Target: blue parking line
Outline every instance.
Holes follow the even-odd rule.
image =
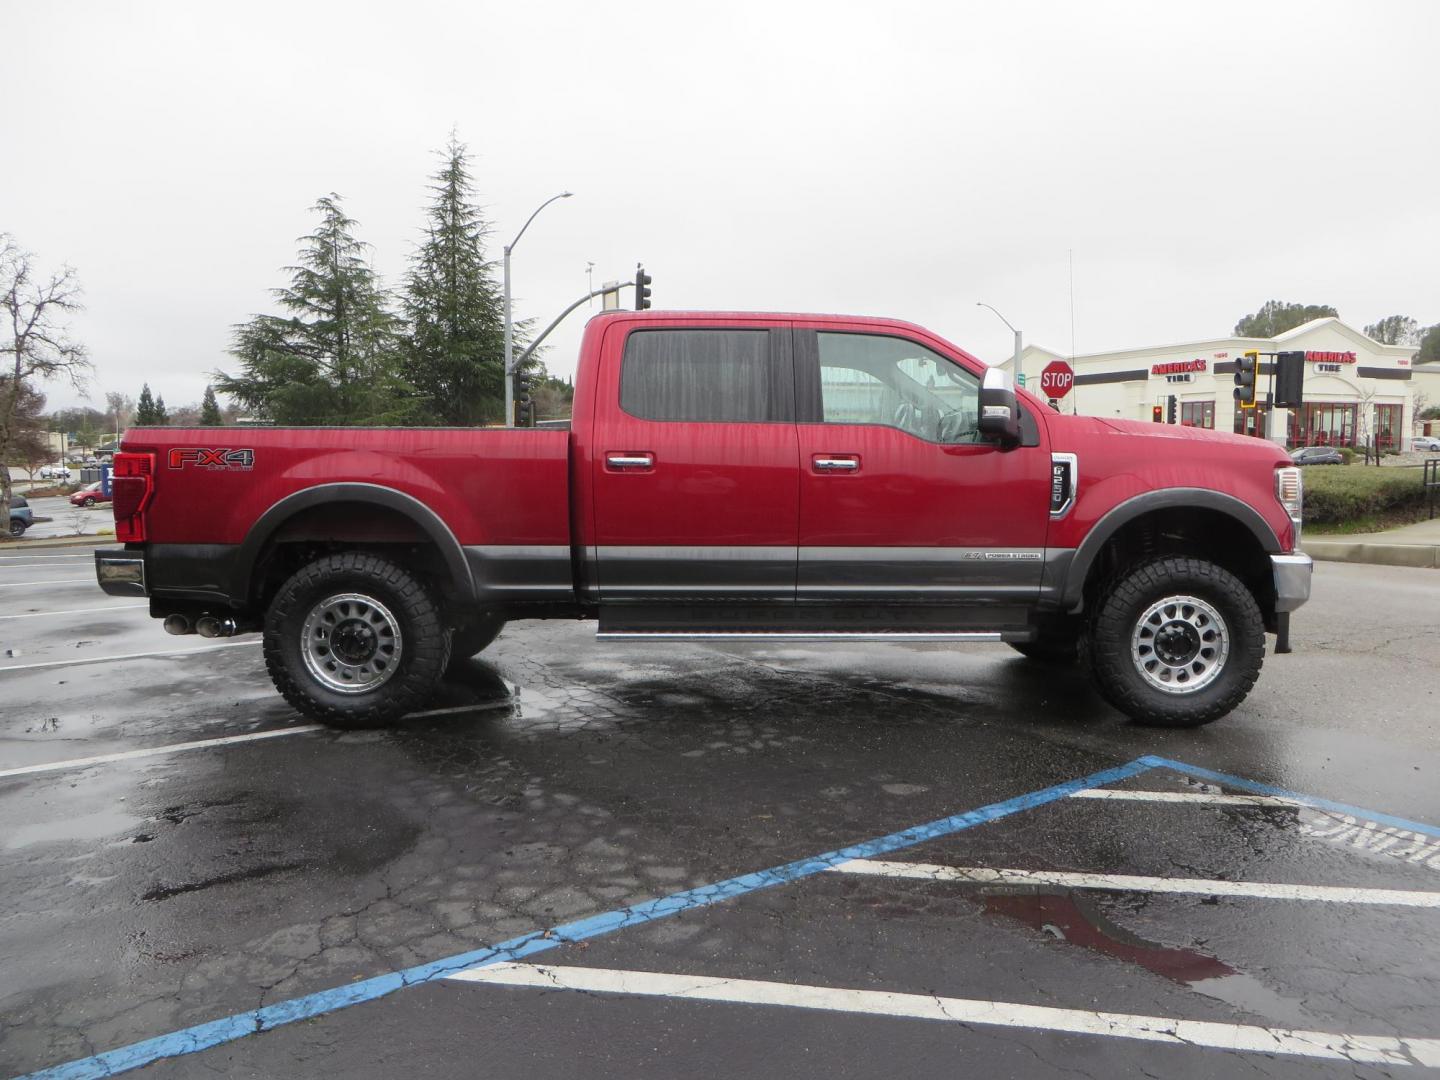
[[[387,996],[398,990],[443,978],[465,969],[505,961],[513,961],[566,944],[581,941],[812,876],[842,862],[891,853],[1062,799],[1077,791],[1127,779],[1160,765],[1188,768],[1156,758],[1142,758],[1130,763],[834,851],[691,889],[548,929],[533,931],[494,946],[471,951],[241,1013],[28,1074],[18,1080],[82,1080],[111,1076],[162,1060],[190,1054],[289,1024]]]
[[[1136,760],[1149,768],[1165,768],[1256,794],[1278,796],[1318,809],[1349,815],[1415,832],[1427,836],[1440,838],[1440,827],[1435,826],[1368,809],[1296,792],[1277,786],[1250,780],[1163,757],[1148,755]]]

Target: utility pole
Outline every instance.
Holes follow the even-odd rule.
[[[1022,331],[1016,328],[993,306],[983,302],[977,302],[977,306],[986,307],[998,316],[1012,332],[1014,336],[1014,349],[1012,361],[1012,375],[1016,385],[1025,386],[1025,382],[1021,368],[1021,355],[1023,348],[1023,338]]]
[[[565,191],[546,200],[532,213],[510,244],[506,245],[503,250],[504,334],[504,371],[505,427],[514,427],[513,348],[513,336],[511,286],[511,254],[526,230],[540,212],[551,203],[559,199],[573,197],[571,192]]]

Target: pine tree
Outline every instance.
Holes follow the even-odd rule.
[[[401,423],[413,405],[398,372],[399,348],[396,319],[387,311],[387,297],[366,259],[367,246],[354,236],[355,222],[341,211],[339,196],[332,193],[313,206],[323,220],[312,233],[300,239],[299,265],[288,267],[292,284],[273,292],[287,315],[259,315],[236,327],[232,355],[242,362],[241,374],[215,373],[218,389],[264,418],[278,423],[351,425]]]
[[[139,426],[153,426],[158,423],[155,403],[149,385],[145,383],[139,396],[134,422]]]
[[[429,188],[433,198],[427,213],[426,238],[413,259],[402,304],[409,331],[405,352],[405,377],[418,393],[424,418],[433,423],[468,426],[501,419],[504,409],[503,294],[495,279],[495,263],[486,259],[484,244],[490,229],[474,199],[467,148],[453,136],[443,153],[445,161]]]
[[[218,404],[213,386],[207,385],[202,404],[199,422],[201,426],[223,426],[224,420]]]
[[[157,426],[168,426],[171,421],[162,396],[157,396],[154,408],[152,423]]]

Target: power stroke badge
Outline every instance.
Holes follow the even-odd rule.
[[[168,464],[171,469],[196,468],[211,471],[250,471],[254,466],[254,449],[208,448],[171,448],[168,453]]]

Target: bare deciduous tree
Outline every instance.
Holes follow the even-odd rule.
[[[5,324],[0,329],[0,520],[8,521],[12,487],[8,464],[22,436],[23,425],[18,422],[22,400],[40,382],[64,378],[81,391],[91,367],[85,347],[70,340],[65,322],[79,307],[80,289],[73,270],[67,266],[45,277],[36,271],[31,254],[18,246],[9,234],[0,234],[0,316]]]

